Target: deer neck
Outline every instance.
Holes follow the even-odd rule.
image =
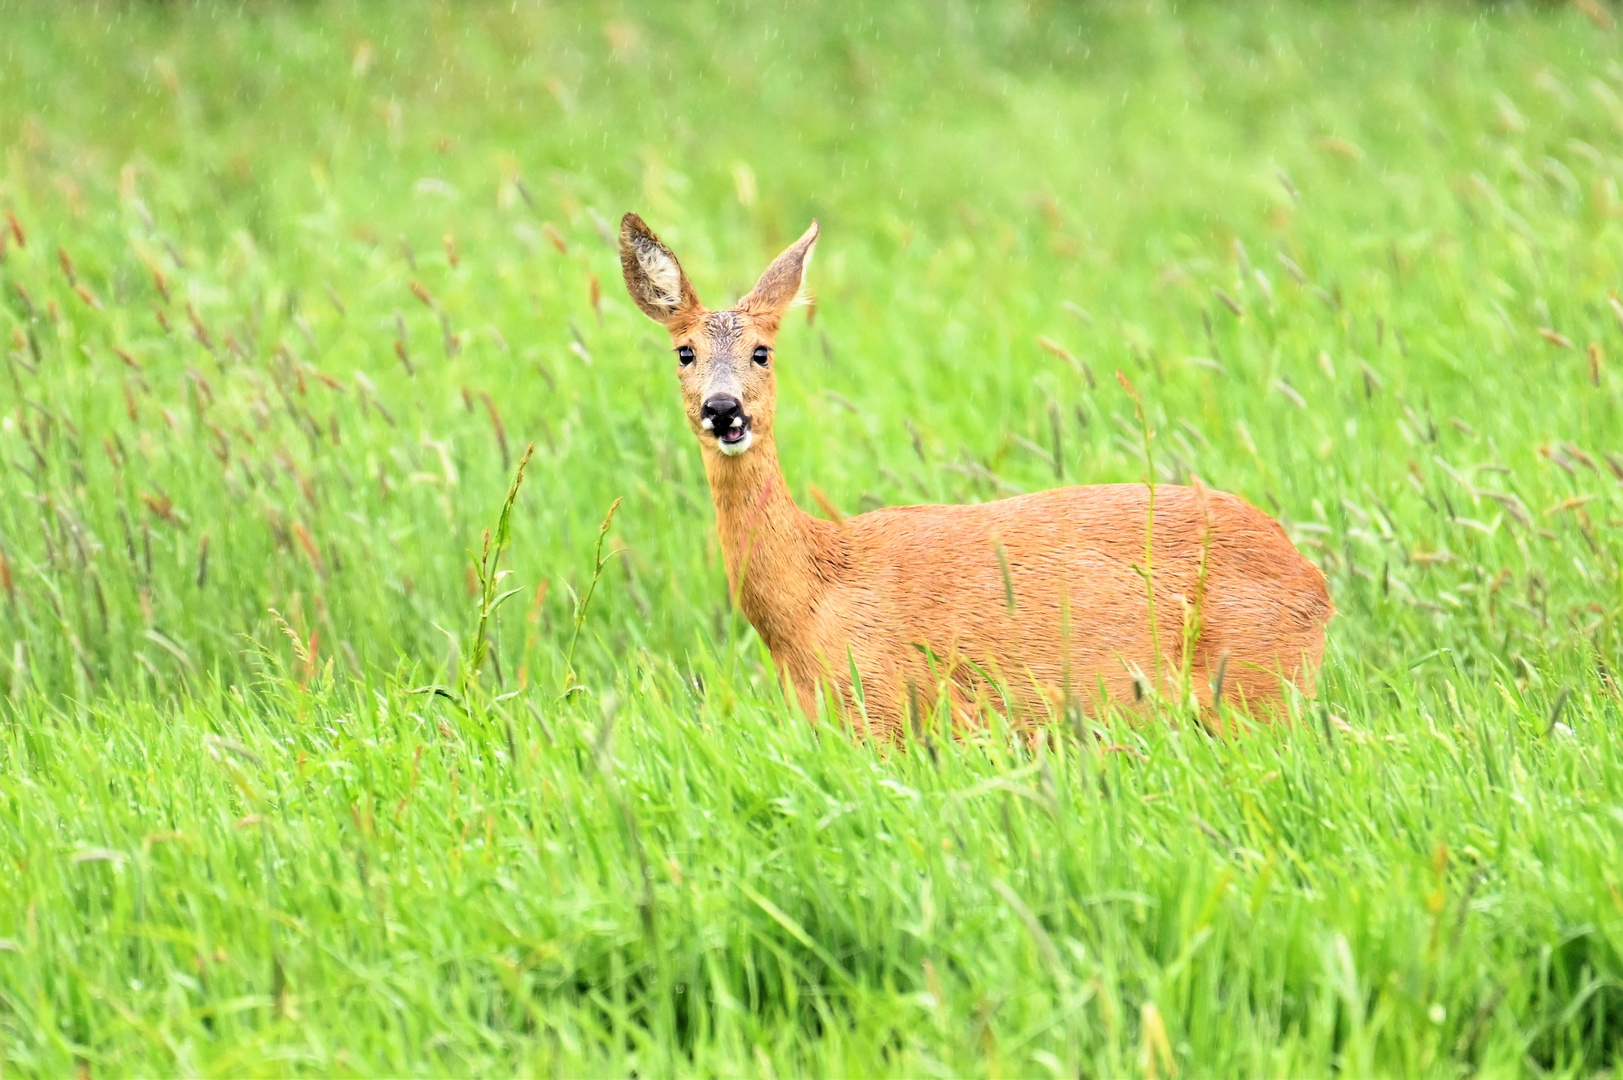
[[[803,637],[828,575],[826,564],[834,555],[833,526],[800,510],[789,493],[771,437],[761,439],[745,453],[731,458],[705,446],[704,460],[716,510],[719,533],[731,594],[772,651]]]

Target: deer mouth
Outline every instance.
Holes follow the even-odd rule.
[[[752,440],[751,422],[747,416],[735,416],[728,428],[715,432],[719,448],[722,452],[730,455],[741,453],[748,448]]]

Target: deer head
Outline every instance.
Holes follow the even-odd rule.
[[[818,232],[816,222],[766,269],[752,290],[732,308],[720,312],[705,309],[675,256],[635,213],[627,213],[621,222],[620,249],[623,273],[630,296],[647,316],[665,326],[671,337],[688,421],[706,453],[732,457],[746,453],[757,441],[770,439],[775,408],[775,379],[772,357],[782,316],[797,299]]]

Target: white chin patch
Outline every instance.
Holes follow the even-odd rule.
[[[718,440],[718,447],[723,454],[730,456],[735,456],[743,453],[752,446],[754,432],[747,430],[742,439],[734,443],[727,443]]]

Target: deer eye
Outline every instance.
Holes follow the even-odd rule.
[[[765,346],[758,346],[753,350],[752,359],[756,364],[764,367],[768,365],[771,350]]]
[[[684,367],[693,363],[695,359],[695,353],[693,347],[684,345],[679,347],[676,351],[680,365]]]

